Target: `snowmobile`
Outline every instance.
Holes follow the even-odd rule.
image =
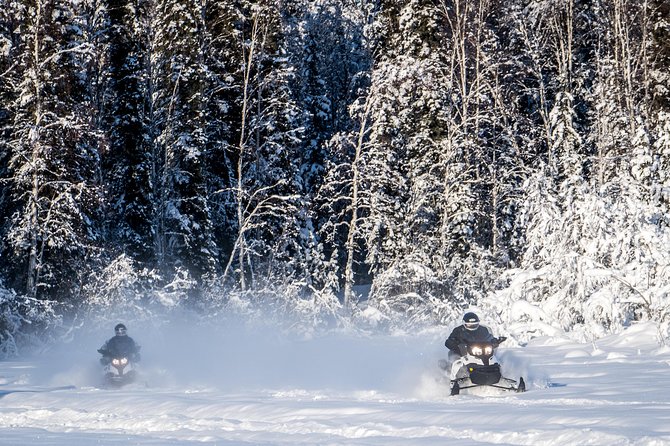
[[[133,361],[131,355],[126,355],[118,354],[109,356],[104,350],[101,349],[97,351],[102,354],[101,362],[103,366],[104,383],[106,386],[119,387],[129,384],[135,381],[137,374],[137,363]]]
[[[458,395],[461,390],[485,387],[500,389],[504,391],[524,392],[526,390],[524,381],[522,376],[518,381],[502,376],[500,364],[495,355],[495,351],[498,345],[506,339],[506,337],[499,337],[496,342],[478,342],[467,345],[463,355],[451,364],[450,377],[450,395]],[[450,368],[447,360],[439,360],[439,367],[446,371]]]

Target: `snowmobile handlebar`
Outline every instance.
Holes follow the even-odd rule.
[[[489,344],[494,348],[496,348],[503,342],[508,338],[504,336],[502,336],[497,338],[493,338],[489,341],[478,342],[464,343],[459,344],[458,347],[459,353],[463,356],[468,353],[468,350],[471,345],[485,344]]]

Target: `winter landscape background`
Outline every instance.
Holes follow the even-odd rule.
[[[666,0],[0,0],[0,445],[169,444],[357,444],[670,445],[670,350],[670,6]],[[436,363],[447,354],[442,342],[467,309],[475,310],[495,333],[509,338],[499,351],[506,376],[524,377],[530,390],[524,394],[450,396]],[[119,390],[101,389],[97,350],[120,320],[143,346],[141,381]]]
[[[666,0],[286,0],[0,0],[0,349],[2,441],[41,441],[86,443],[103,435],[110,442],[162,442],[387,444],[442,439],[519,444],[667,444],[667,343],[670,332],[670,6]],[[509,368],[528,375],[534,391],[500,398],[446,398],[432,373],[444,339],[466,309],[474,309],[495,332],[510,337],[503,352]],[[96,388],[95,352],[119,320],[146,346],[147,387],[108,392]],[[476,421],[457,418],[470,410]]]

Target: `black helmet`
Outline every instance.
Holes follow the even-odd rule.
[[[118,335],[125,335],[127,330],[126,326],[124,324],[120,323],[114,327],[115,334]]]
[[[472,331],[476,330],[479,326],[480,319],[479,318],[476,314],[472,312],[467,312],[463,317],[464,325],[467,330],[471,330]]]

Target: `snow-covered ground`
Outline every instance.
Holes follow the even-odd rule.
[[[60,349],[22,360],[0,363],[0,444],[7,445],[264,445],[472,445],[495,444],[528,445],[670,445],[670,348],[658,346],[654,325],[638,324],[617,335],[584,345],[559,338],[537,338],[524,347],[501,348],[500,355],[508,375],[525,377],[530,391],[522,394],[448,396],[446,384],[441,383],[436,362],[446,354],[442,342],[449,332],[404,336],[355,337],[340,334],[306,340],[293,340],[275,333],[199,333],[195,328],[160,333],[130,327],[130,334],[143,344],[143,383],[117,390],[100,390],[95,350],[106,338],[102,333],[85,335]]]

